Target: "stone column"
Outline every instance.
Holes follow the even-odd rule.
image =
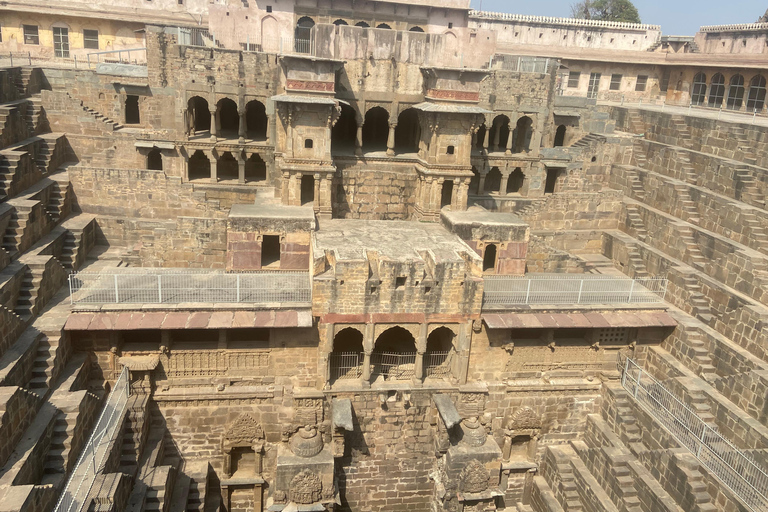
[[[453,181],[453,187],[451,201],[451,209],[455,211],[461,209],[458,207],[459,203],[459,193],[460,185],[463,180],[460,178],[455,178]]]
[[[415,361],[414,372],[414,376],[412,384],[415,386],[420,386],[423,384],[424,376],[423,360],[424,356],[424,351],[417,351]]]
[[[325,173],[320,181],[319,187],[318,206],[319,211],[318,215],[322,218],[332,218],[332,185],[333,173]]]
[[[486,129],[484,136],[483,145],[483,154],[487,154],[488,152],[489,143],[490,129]]]
[[[212,142],[217,140],[217,125],[216,127],[217,119],[217,114],[215,110],[211,110],[210,112],[211,116],[210,128],[211,138]]]
[[[362,372],[361,383],[363,387],[370,387],[371,373],[371,356],[374,346],[374,342],[373,338],[374,334],[374,324],[368,323],[365,327],[364,337],[363,341],[364,357]]]
[[[245,165],[246,161],[245,156],[241,151],[238,151],[233,153],[238,162],[238,182],[241,184],[245,184]]]
[[[325,372],[324,370],[325,377],[325,381],[324,388],[329,390],[330,386],[331,369],[330,366],[330,358],[327,356],[333,351],[334,331],[334,324],[326,324],[326,344],[324,353],[325,359]]]
[[[389,156],[395,156],[394,146],[395,148],[395,134],[396,124],[389,124],[389,130],[387,142],[387,149],[386,154]]]
[[[290,173],[287,171],[282,171],[281,195],[282,205],[290,205],[290,193],[289,189],[290,185]]]
[[[217,169],[218,154],[215,150],[211,150],[208,154],[210,161],[211,179],[214,183],[218,182]]]
[[[514,141],[513,142],[514,137],[513,137],[515,132],[511,130],[510,129],[506,143],[506,148],[505,152],[506,154],[510,154],[512,153],[511,149]]]
[[[469,183],[469,179],[462,179],[460,183],[458,191],[457,208],[459,210],[466,210],[468,205]]]
[[[272,128],[272,116],[267,116],[266,134],[265,135],[266,139],[266,143],[269,144],[272,142],[271,130]]]
[[[238,129],[239,143],[242,144],[245,142],[245,137],[247,129],[246,122],[246,114],[245,110],[238,111],[239,117],[239,124]]]
[[[358,125],[356,137],[355,142],[355,156],[363,156],[362,145],[362,140],[363,124],[361,121]]]
[[[313,204],[313,208],[317,211],[318,207],[320,204],[320,187],[321,173],[316,173],[313,175],[314,181],[313,183],[314,187],[313,195],[314,199]]]
[[[479,173],[478,188],[479,189],[475,192],[479,195],[483,193],[484,191],[485,181],[487,174],[488,173]]]
[[[459,384],[466,384],[468,376],[469,350],[469,340],[471,337],[471,323],[460,326],[459,337],[457,344],[458,366],[457,364],[458,372],[457,378]]]
[[[499,191],[500,195],[506,195],[507,191],[507,185],[509,178],[509,172],[502,174],[500,185],[500,189]]]

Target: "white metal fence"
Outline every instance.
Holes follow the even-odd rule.
[[[527,56],[519,56],[504,54],[495,54],[489,59],[488,69],[496,69],[510,71],[515,71],[527,73],[542,73],[546,74],[549,70],[551,66],[549,58]]]
[[[198,272],[186,272],[176,269],[169,271],[154,269],[150,271],[134,272],[75,273],[69,276],[71,304],[84,304],[128,303],[139,304],[162,303],[168,304],[193,302],[212,303],[311,303],[311,286],[309,273],[305,271],[298,272],[286,271],[269,271],[246,273],[234,273],[210,271]]]
[[[484,276],[484,288],[483,305],[571,304],[612,304],[635,303],[661,303],[666,292],[667,280],[662,278],[649,278],[635,279],[593,274],[552,274],[532,277],[523,277],[488,275]]]
[[[768,473],[746,454],[737,448],[712,427],[706,423],[690,408],[644,370],[633,360],[627,357],[622,366],[621,382],[625,390],[681,444],[686,448],[716,477],[747,505],[753,511],[768,511]]]
[[[130,380],[128,367],[124,367],[118,379],[109,396],[92,434],[85,445],[76,465],[55,507],[54,512],[80,512],[85,505],[97,475],[103,471],[110,448],[120,434],[124,421],[127,404],[130,393]]]

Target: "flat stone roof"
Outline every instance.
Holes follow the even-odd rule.
[[[527,242],[530,232],[528,223],[511,213],[493,212],[477,208],[473,208],[466,211],[450,211],[445,209],[441,211],[441,218],[443,223],[449,230],[465,240],[489,240],[501,242],[508,241]]]
[[[252,218],[277,219],[314,221],[314,212],[312,206],[288,206],[277,204],[233,204],[230,210],[229,218]]]
[[[492,226],[526,226],[529,224],[512,213],[495,212],[477,209],[470,209],[465,211],[451,211],[445,210],[440,213],[451,225],[466,224],[482,224]]]
[[[439,224],[405,221],[389,221],[346,219],[335,219],[322,222],[319,230],[315,233],[315,251],[335,250],[339,260],[359,260],[366,259],[366,252],[376,252],[381,259],[400,261],[418,260],[422,259],[420,252],[428,250],[434,254],[437,261],[454,261],[465,260],[459,254],[466,253],[475,258],[480,257],[457,236],[451,233]]]

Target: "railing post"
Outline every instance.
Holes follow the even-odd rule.
[[[527,304],[529,303],[530,293],[531,284],[532,280],[530,278],[528,279],[526,297],[525,304]]]
[[[115,297],[115,302],[116,304],[119,303],[118,278],[117,274],[115,274],[114,277]]]
[[[162,291],[161,276],[159,273],[157,277],[158,279],[158,283],[157,281],[158,287],[158,303],[162,303]]]
[[[73,288],[72,275],[71,273],[68,277],[69,284],[70,298],[70,304],[72,304],[74,303],[73,294]]]
[[[627,303],[631,303],[635,284],[635,279],[633,279],[631,285],[630,291],[629,292],[628,299]]]
[[[584,279],[580,280],[580,284],[577,301],[577,304],[581,304],[582,291],[583,289]]]
[[[637,379],[635,381],[634,391],[633,395],[635,399],[636,400],[637,400],[638,390],[640,386],[640,383],[642,374],[642,370],[638,367],[637,371],[638,371],[637,375]]]
[[[700,459],[701,455],[701,449],[704,442],[704,432],[706,431],[706,427],[705,427],[701,429],[701,434],[699,437],[699,443],[697,447],[697,450],[696,455],[697,459]]]
[[[240,303],[240,284],[241,286],[240,279],[240,274],[237,274],[236,277],[236,286],[237,290],[236,297],[236,302],[239,303]]]

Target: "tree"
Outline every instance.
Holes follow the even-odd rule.
[[[572,16],[576,18],[635,23],[641,23],[641,19],[637,10],[630,0],[581,0],[581,1],[571,5]]]

